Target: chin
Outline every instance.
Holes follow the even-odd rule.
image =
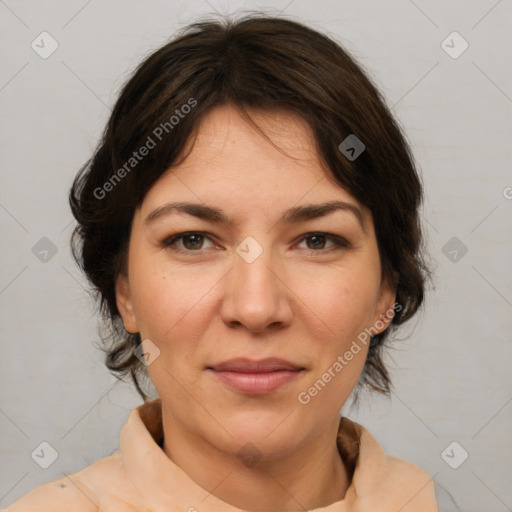
[[[274,457],[291,449],[301,435],[303,429],[307,429],[307,423],[292,412],[290,408],[280,407],[276,409],[242,410],[238,409],[231,414],[225,412],[221,415],[224,419],[221,424],[231,435],[221,436],[227,440],[227,450],[233,453],[233,446],[238,447],[235,451],[247,445],[253,445],[268,457]]]

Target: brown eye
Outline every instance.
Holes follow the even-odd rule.
[[[183,237],[182,238],[184,247],[189,250],[200,249],[204,240],[204,239],[203,235],[193,234],[191,235],[187,235]]]
[[[307,249],[313,252],[325,252],[342,248],[347,248],[351,245],[345,240],[337,235],[325,233],[308,233],[302,237],[300,243],[306,242]],[[326,247],[326,244],[329,240],[332,246]]]
[[[185,233],[180,233],[171,237],[166,239],[162,244],[165,248],[169,248],[181,252],[200,252],[205,249],[204,245],[205,241],[210,239],[206,235],[200,232],[187,232]]]
[[[323,249],[325,246],[326,241],[326,237],[321,235],[313,235],[306,238],[308,248],[313,249]]]

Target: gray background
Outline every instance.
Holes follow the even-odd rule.
[[[0,506],[6,506],[35,486],[76,471],[117,449],[119,432],[130,410],[141,402],[129,385],[118,383],[103,366],[102,353],[93,346],[98,337],[94,305],[84,288],[85,282],[70,257],[69,238],[74,224],[66,201],[73,176],[93,150],[122,83],[144,55],[160,46],[179,28],[203,14],[262,8],[293,17],[335,37],[350,48],[369,71],[407,132],[423,174],[427,196],[423,214],[436,287],[428,291],[426,310],[404,330],[390,355],[395,388],[391,400],[363,395],[359,409],[345,412],[370,430],[387,452],[421,466],[452,493],[464,511],[512,511],[512,493],[510,465],[512,413],[511,339],[512,288],[510,223],[512,206],[511,131],[512,73],[510,63],[511,1],[346,0],[239,2],[225,0],[165,1],[28,1],[0,0],[1,67],[0,94],[1,166],[0,209],[1,246],[0,291],[1,321]],[[40,468],[30,454],[45,440],[58,452],[58,459],[47,469]],[[47,31],[58,43],[58,49],[45,60],[30,47],[33,40],[42,47],[40,32]],[[470,46],[455,59],[464,44],[456,35],[441,43],[456,30]],[[455,440],[458,444],[442,458],[442,451]],[[53,255],[47,241],[38,242],[46,236],[58,251]],[[461,463],[465,450],[470,455],[456,470],[449,466]]]

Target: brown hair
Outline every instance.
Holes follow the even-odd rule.
[[[204,115],[216,105],[231,103],[247,114],[247,109],[287,109],[301,115],[312,129],[320,156],[336,181],[372,212],[384,277],[395,283],[397,303],[391,327],[371,338],[367,360],[359,382],[388,395],[390,388],[390,378],[382,359],[383,344],[392,326],[401,324],[413,316],[422,303],[427,269],[422,259],[419,208],[422,198],[422,188],[409,148],[399,127],[376,88],[353,58],[334,40],[298,22],[261,15],[250,15],[235,21],[229,19],[194,23],[142,62],[122,90],[94,155],[79,172],[70,191],[70,206],[78,224],[72,236],[73,253],[100,300],[100,309],[111,330],[104,337],[107,367],[120,378],[130,374],[143,399],[148,398],[140,386],[139,377],[146,374],[144,366],[134,354],[141,341],[140,335],[125,332],[116,304],[115,281],[125,264],[133,214],[157,179],[176,163]],[[355,135],[364,145],[364,151],[355,159],[348,158],[338,147],[350,135]]]

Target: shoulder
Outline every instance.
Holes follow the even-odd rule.
[[[415,465],[384,453],[377,441],[365,428],[356,423],[352,422],[359,442],[357,464],[353,479],[354,485],[359,497],[364,500],[374,508],[379,508],[378,503],[386,500],[387,506],[386,510],[399,510],[403,512],[437,512],[437,507],[433,479],[427,472]]]
[[[384,455],[381,464],[382,464],[381,471],[382,471],[391,477],[392,481],[395,480],[401,482],[408,481],[420,484],[433,484],[433,479],[426,471],[415,465],[404,460],[388,455]]]
[[[2,512],[70,512],[99,512],[102,495],[111,485],[116,487],[119,483],[119,469],[120,465],[117,453],[99,460],[79,472],[60,478],[35,488]]]
[[[402,508],[402,512],[414,511],[415,512],[438,510],[433,508],[436,503],[436,498],[433,478],[425,471],[419,467],[403,460],[390,456],[384,455],[381,466],[381,474],[387,475],[387,484],[393,491],[403,504]]]
[[[64,477],[39,486],[34,489],[10,506],[3,512],[67,512],[71,510],[78,512],[99,512],[99,507],[96,498],[93,493],[84,483],[77,479],[72,474],[71,478]]]

